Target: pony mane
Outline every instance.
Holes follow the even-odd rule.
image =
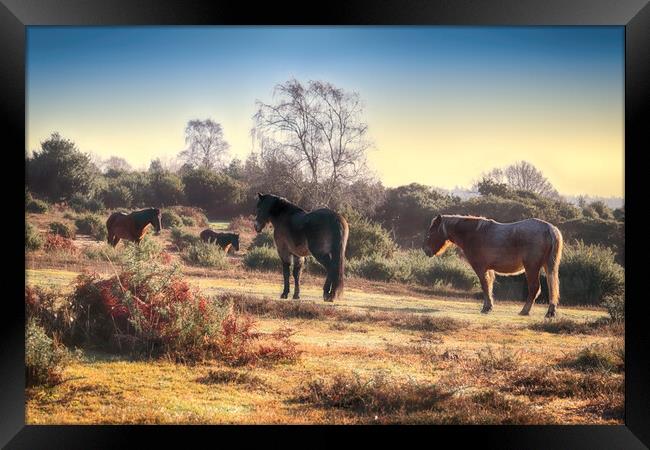
[[[445,220],[446,223],[452,225],[452,226],[464,221],[472,222],[476,222],[476,230],[480,229],[487,224],[495,222],[494,220],[482,216],[464,215],[442,215],[441,219]]]
[[[293,203],[287,199],[283,197],[272,194],[268,194],[274,201],[278,211],[289,210],[290,212],[297,211],[305,211],[304,209]]]

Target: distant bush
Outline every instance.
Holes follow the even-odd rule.
[[[197,235],[185,231],[180,228],[172,228],[171,233],[171,239],[173,244],[180,250],[184,250],[190,246],[201,242],[200,237]]]
[[[89,198],[83,195],[79,194],[75,194],[67,203],[70,208],[74,211],[78,213],[88,212],[95,213],[103,211],[105,209],[103,204],[100,200],[93,198]]]
[[[274,248],[275,244],[273,235],[273,231],[269,229],[266,229],[261,232],[256,234],[249,248],[264,247],[269,247]]]
[[[187,262],[192,265],[222,269],[225,269],[229,267],[229,263],[225,253],[220,247],[202,241],[189,245],[182,253],[182,258]]]
[[[276,271],[281,269],[281,262],[279,257],[275,248],[265,247],[256,247],[248,251],[243,260],[245,266],[250,269],[264,271]]]
[[[49,229],[51,233],[70,239],[74,239],[75,235],[75,232],[72,227],[64,223],[60,222],[51,222],[49,225]]]
[[[184,225],[189,226],[207,226],[209,222],[204,212],[201,208],[186,206],[174,206],[169,208],[167,208],[178,214],[183,222]]]
[[[91,214],[87,214],[76,219],[75,224],[77,228],[77,232],[83,234],[90,235],[98,241],[103,241],[107,239],[107,231],[105,221],[101,216]]]
[[[247,233],[254,232],[254,216],[241,216],[241,215],[232,219],[228,227],[228,230],[243,233]]]
[[[29,319],[26,326],[25,343],[25,365],[26,383],[28,386],[39,385],[53,385],[61,382],[64,368],[69,359],[68,352],[60,345],[47,336],[44,330],[35,319]]]
[[[193,227],[196,226],[196,222],[195,221],[192,217],[182,216],[181,217],[181,218],[183,226]]]
[[[616,262],[622,265],[624,264],[625,234],[625,224],[616,220],[606,220],[598,218],[594,219],[584,218],[579,218],[559,223],[557,227],[561,230],[566,244],[578,241],[591,245],[598,245],[612,248],[616,257]]]
[[[25,249],[31,251],[40,249],[43,245],[43,239],[38,231],[32,226],[28,223],[26,223],[25,232]]]
[[[173,228],[182,226],[183,222],[180,216],[173,211],[172,210],[164,209],[161,214],[161,221],[163,228]]]
[[[116,181],[109,183],[100,194],[103,202],[107,208],[113,209],[116,208],[129,208],[134,204],[134,200],[132,190]]]
[[[26,211],[32,213],[36,213],[41,214],[47,212],[49,208],[48,204],[46,202],[36,199],[31,199],[30,201],[26,203]]]

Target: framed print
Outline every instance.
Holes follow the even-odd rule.
[[[284,443],[289,433],[299,433],[294,442],[337,442],[348,436],[395,444],[406,439],[444,439],[499,448],[648,448],[647,334],[642,291],[642,151],[648,144],[642,113],[647,111],[649,8],[645,1],[605,2],[360,2],[308,11],[285,4],[254,8],[219,2],[59,2],[2,0],[2,114],[12,141],[7,156],[24,146],[24,208],[16,180],[7,181],[7,258],[24,258],[24,269],[9,263],[3,333],[2,443],[9,448],[84,448],[128,446],[136,436],[163,442],[190,434],[209,439]],[[24,249],[12,236],[25,231]]]

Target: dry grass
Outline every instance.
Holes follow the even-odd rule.
[[[608,313],[598,308],[559,307],[560,320],[544,321],[545,307],[537,305],[528,317],[518,316],[522,303],[498,301],[492,314],[480,315],[481,301],[469,293],[355,279],[347,279],[345,296],[333,304],[322,303],[322,277],[303,274],[302,300],[276,300],[281,290],[281,274],[242,271],[240,256],[229,257],[232,268],[223,270],[183,267],[184,278],[208,294],[232,303],[240,311],[255,316],[261,344],[276,330],[290,327],[294,333],[291,338],[300,357],[290,364],[279,363],[234,367],[226,359],[200,362],[190,366],[163,359],[134,361],[84,349],[85,357],[72,361],[62,374],[62,383],[54,387],[36,387],[27,389],[27,424],[131,423],[276,424],[353,424],[358,423],[475,424],[623,424],[623,325],[601,321]],[[107,275],[112,273],[109,263],[31,251],[28,255],[27,283],[67,287],[81,269],[94,269]],[[602,360],[583,350],[592,347],[607,351],[610,370],[599,370]],[[44,229],[50,221],[63,219],[57,210],[40,218]],[[168,229],[155,238],[165,247],[170,241]],[[99,244],[76,239],[80,249]]]

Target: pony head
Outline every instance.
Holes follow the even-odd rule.
[[[266,194],[257,193],[258,199],[256,207],[255,230],[256,232],[260,233],[268,223],[270,219],[272,209],[275,203],[276,197],[272,195]]]
[[[162,228],[161,217],[161,210],[157,208],[152,208],[153,210],[154,217],[153,217],[151,222],[154,227],[155,231],[155,235],[159,235]]]
[[[439,214],[432,221],[423,245],[423,249],[425,253],[429,257],[443,253],[444,251],[450,243],[442,218]]]

